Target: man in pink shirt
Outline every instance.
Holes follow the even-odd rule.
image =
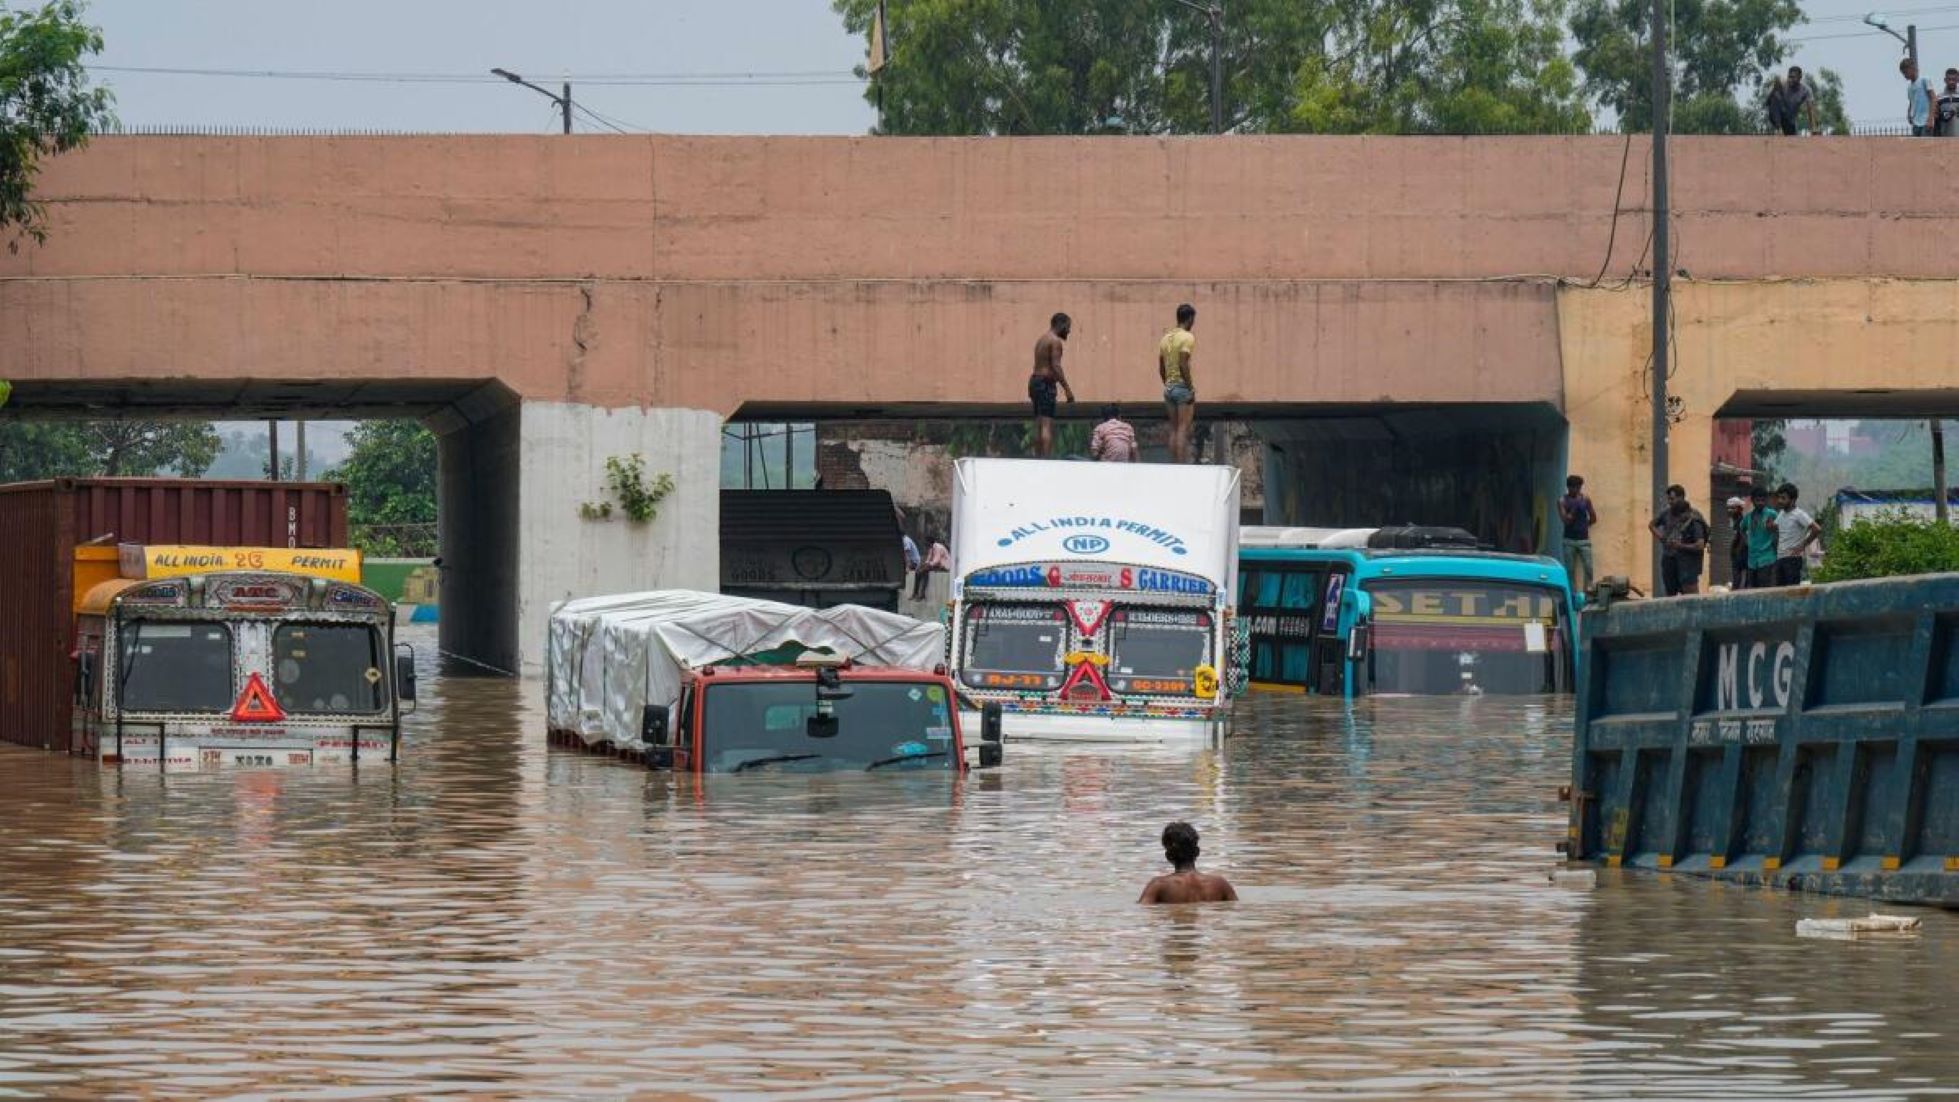
[[[1104,419],[1093,431],[1089,447],[1090,458],[1098,461],[1119,462],[1135,462],[1138,458],[1138,447],[1133,427],[1121,419],[1119,408],[1116,404],[1104,405],[1102,412]]]
[[[950,564],[950,553],[945,544],[934,537],[914,576],[913,600],[924,600],[927,594],[927,583],[930,574],[934,572],[949,572]]]

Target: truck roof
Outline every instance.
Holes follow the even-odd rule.
[[[781,665],[716,666],[709,665],[689,672],[713,681],[814,681],[818,668]],[[895,682],[945,680],[946,674],[898,667],[852,665],[838,668],[838,675],[845,680],[876,682]]]

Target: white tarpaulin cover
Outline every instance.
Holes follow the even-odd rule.
[[[944,659],[942,628],[904,616],[853,605],[817,610],[765,601],[682,590],[671,590],[581,599],[563,603],[550,618],[547,645],[547,716],[552,730],[577,733],[588,745],[603,740],[623,749],[641,749],[640,729],[643,704],[673,705],[678,698],[683,670],[740,659],[795,644],[805,649],[826,650],[868,665],[929,670]]]
[[[1107,562],[1178,571],[1210,580],[1222,592],[1230,593],[1236,576],[1239,472],[1232,466],[989,459],[962,459],[956,463],[953,511],[953,572],[955,579],[1000,566],[1034,563]]]

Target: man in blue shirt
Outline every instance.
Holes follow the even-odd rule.
[[[1916,63],[1910,57],[1900,61],[1900,71],[1908,83],[1908,102],[1907,120],[1913,136],[1928,136],[1934,133],[1931,124],[1932,91],[1928,83],[1921,79]]]
[[[1765,486],[1755,486],[1750,493],[1752,509],[1742,520],[1743,538],[1746,544],[1749,588],[1770,588],[1776,585],[1775,563],[1777,556],[1777,512],[1768,505],[1769,495]]]

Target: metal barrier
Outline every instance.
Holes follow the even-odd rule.
[[[1749,883],[1909,902],[1959,904],[1959,573],[1621,604],[1584,614],[1568,854],[1573,859],[1683,872]]]

